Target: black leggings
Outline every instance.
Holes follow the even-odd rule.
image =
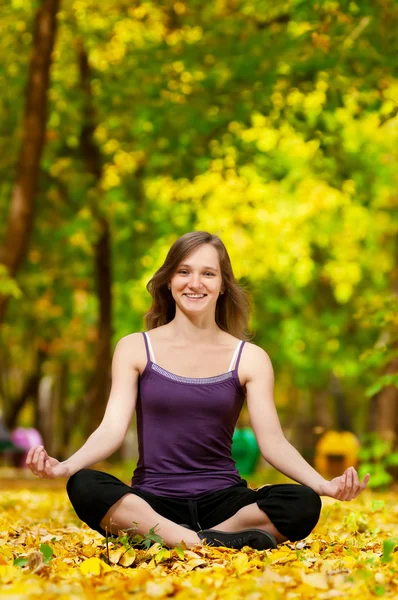
[[[241,508],[256,502],[258,507],[265,512],[280,534],[292,541],[303,539],[313,530],[318,521],[321,508],[321,499],[310,487],[294,484],[282,484],[265,486],[256,490],[248,489],[246,480],[242,480],[237,484],[220,491],[208,493],[195,498],[174,498],[157,496],[136,488],[132,488],[113,476],[99,471],[84,469],[75,474],[67,481],[67,494],[79,518],[91,528],[105,536],[105,532],[100,526],[100,522],[111,507],[127,493],[132,493],[142,498],[159,514],[176,523],[190,525],[195,531],[211,528],[231,517]],[[132,527],[135,520],[132,514]]]

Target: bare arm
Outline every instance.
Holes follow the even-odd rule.
[[[103,420],[99,426],[90,436],[82,447],[64,462],[60,462],[53,458],[49,457],[44,448],[40,446],[33,448],[29,451],[26,463],[34,473],[44,478],[63,477],[69,477],[81,469],[86,468],[110,456],[122,444],[132,419],[136,403],[139,371],[137,358],[140,353],[142,342],[140,334],[134,334],[121,339],[118,343],[115,350],[112,363],[112,386]]]
[[[322,477],[316,470],[312,468],[284,436],[277,413],[273,397],[274,379],[272,364],[267,354],[260,348],[252,344],[246,344],[244,359],[248,408],[252,426],[263,457],[270,464],[278,470],[295,481],[311,488],[320,495],[327,495],[342,500],[350,500],[354,498],[366,487],[369,477],[365,477],[364,482],[360,484],[356,470],[351,466],[342,476],[329,481]]]

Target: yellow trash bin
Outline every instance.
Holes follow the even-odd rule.
[[[347,431],[337,432],[339,431],[328,431],[322,435],[316,444],[315,449],[315,468],[323,477],[332,478],[343,474],[346,469],[351,466],[357,467],[358,463],[358,454],[360,447],[359,439],[352,433]]]

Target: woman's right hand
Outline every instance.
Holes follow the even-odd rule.
[[[43,446],[34,446],[29,451],[26,460],[26,464],[34,474],[41,478],[53,479],[59,477],[69,477],[69,471],[66,465],[56,459],[49,456]]]

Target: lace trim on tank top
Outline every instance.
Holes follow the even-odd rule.
[[[151,365],[150,364],[151,369],[168,378],[176,382],[196,384],[211,384],[224,381],[233,378],[233,374],[239,363],[241,348],[244,342],[240,341],[237,346],[231,361],[228,371],[219,375],[205,378],[191,378],[177,375],[159,366],[155,361],[155,357],[149,336],[147,332],[143,332],[147,345],[148,360],[150,361]],[[235,369],[232,368],[237,357],[238,357],[235,367]]]
[[[217,376],[210,377],[204,378],[191,378],[177,375],[170,372],[164,369],[155,363],[152,362],[151,369],[172,380],[185,383],[200,384],[208,384],[215,383],[230,379],[233,377],[233,371],[230,371]]]

